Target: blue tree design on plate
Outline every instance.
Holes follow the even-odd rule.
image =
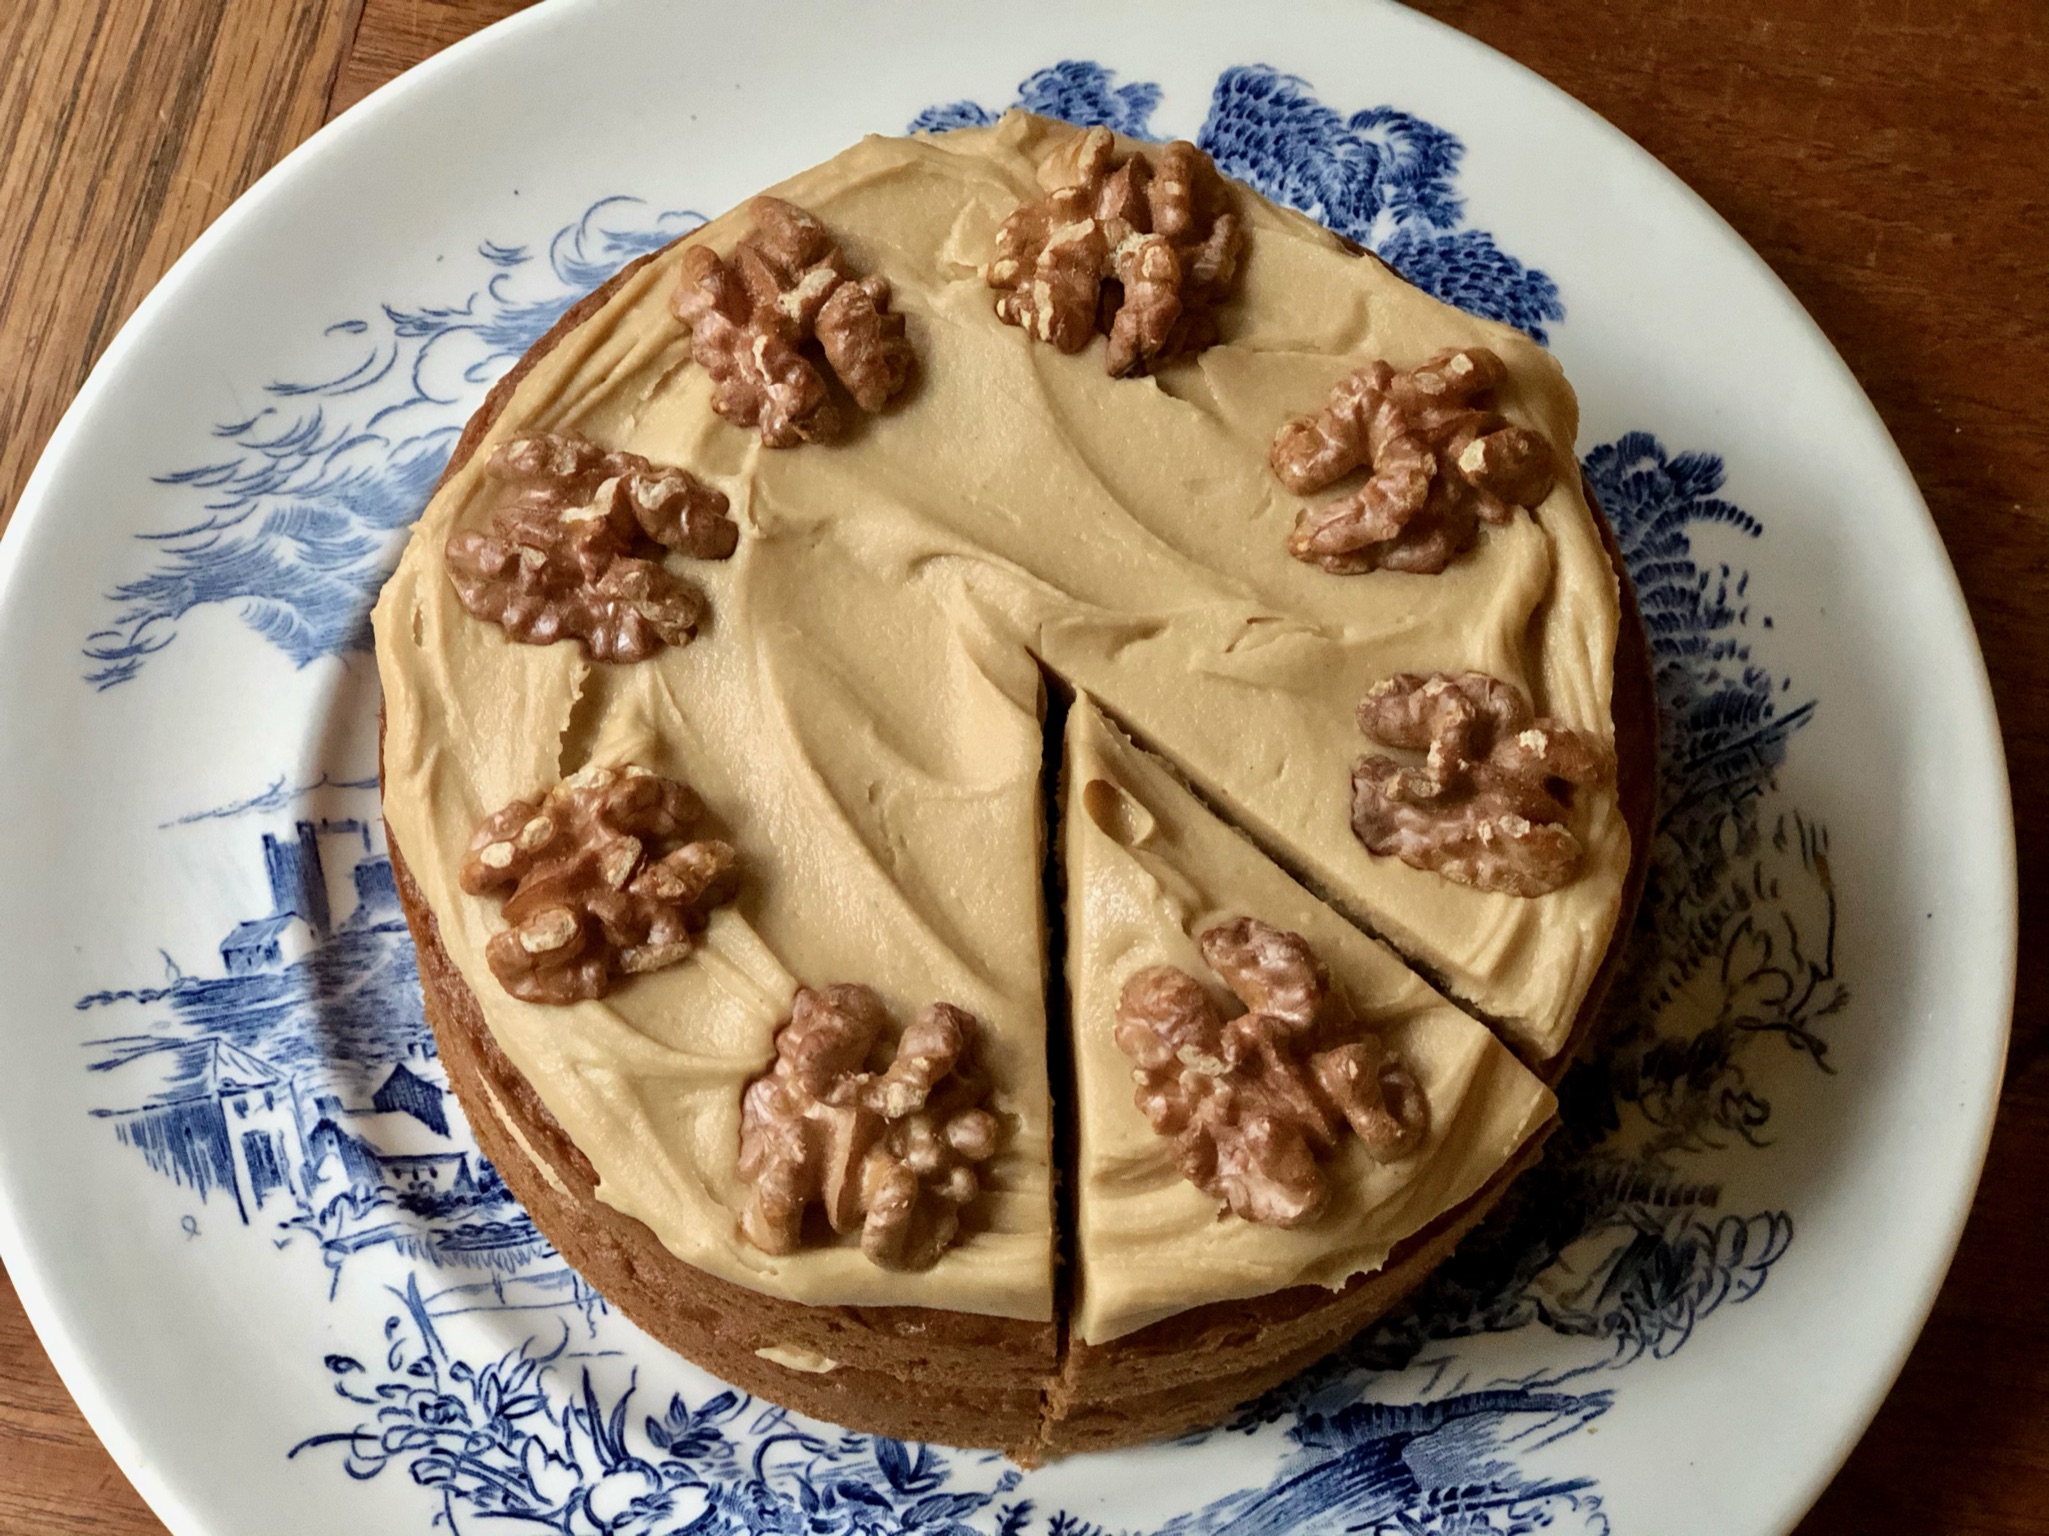
[[[1160,1536],[1334,1528],[1411,1532],[1605,1532],[1609,1525],[1590,1479],[1532,1477],[1518,1461],[1610,1410],[1615,1390],[1572,1385],[1587,1373],[1673,1353],[1719,1308],[1754,1296],[1793,1239],[1788,1212],[1728,1210],[1703,1158],[1769,1141],[1773,1081],[1785,1062],[1828,1070],[1826,1026],[1848,997],[1834,964],[1835,903],[1825,831],[1782,802],[1774,775],[1814,707],[1755,655],[1747,573],[1701,556],[1700,537],[1758,539],[1762,524],[1721,497],[1722,461],[1633,433],[1588,452],[1583,467],[1614,526],[1652,637],[1664,773],[1648,890],[1599,1058],[1576,1067],[1561,1089],[1564,1126],[1537,1167],[1408,1306],[1212,1432],[1258,1439],[1271,1464],[1251,1485],[1151,1528]],[[436,1524],[566,1533],[809,1532],[1111,1536],[1105,1528],[1033,1496],[1031,1479],[993,1456],[912,1446],[809,1424],[729,1389],[672,1391],[661,1413],[635,1410],[642,1383],[601,1347],[609,1315],[511,1203],[443,1095],[367,783],[280,781],[236,804],[197,812],[173,825],[235,832],[259,819],[272,903],[227,930],[220,977],[170,971],[162,986],[95,992],[79,1008],[142,1013],[138,1026],[91,1041],[113,1134],[174,1188],[317,1247],[338,1287],[345,1265],[379,1265],[395,1302],[375,1349],[328,1355],[325,1368],[355,1423],[301,1440],[291,1455],[333,1454],[359,1480],[397,1468],[437,1500]],[[300,662],[364,645],[367,607],[477,393],[582,292],[697,221],[615,196],[560,229],[542,262],[521,246],[480,245],[489,274],[458,304],[395,306],[332,331],[361,353],[324,382],[270,385],[273,406],[222,429],[219,460],[163,479],[205,498],[204,518],[155,540],[160,564],[113,594],[117,616],[87,647],[101,688],[131,678],[196,604],[233,602],[256,633]],[[1457,136],[1391,106],[1340,115],[1299,79],[1250,65],[1222,73],[1199,139],[1227,169],[1371,247],[1437,295],[1531,330],[1564,314],[1554,283],[1463,223]],[[1161,90],[1071,59],[1027,77],[1019,104],[1149,139]],[[1543,1379],[1470,1385],[1456,1368],[1458,1338],[1535,1326],[1586,1349]],[[515,1348],[466,1350],[454,1321],[479,1313],[527,1331]],[[995,113],[961,100],[919,114],[918,129],[989,122]],[[354,908],[331,911],[325,872],[339,850],[351,860]],[[464,392],[447,393],[445,355],[461,349]]]
[[[157,483],[196,493],[201,515],[183,526],[143,536],[152,549],[152,568],[109,593],[115,612],[86,642],[87,683],[103,689],[135,678],[147,658],[174,641],[179,619],[204,604],[233,605],[251,629],[303,666],[317,657],[370,649],[369,610],[409,527],[424,504],[480,391],[533,343],[573,301],[633,258],[669,242],[703,221],[695,212],[657,212],[633,197],[601,198],[550,241],[544,266],[524,247],[482,243],[478,252],[492,274],[460,303],[383,308],[376,322],[350,318],[325,332],[350,353],[349,366],[314,382],[272,382],[263,390],[274,403],[214,430],[227,451],[207,462],[159,476]],[[440,373],[444,358],[461,351],[458,394]]]
[[[1218,78],[1207,119],[1195,140],[1224,171],[1368,248],[1427,293],[1475,313],[1517,326],[1543,342],[1545,322],[1563,319],[1564,307],[1552,279],[1507,255],[1484,230],[1458,228],[1465,212],[1454,183],[1465,146],[1452,132],[1394,107],[1378,106],[1343,116],[1313,96],[1306,82],[1262,65],[1228,69]],[[1158,139],[1149,122],[1161,94],[1153,83],[1113,84],[1114,74],[1093,62],[1068,59],[1022,81],[1015,106],[1088,126],[1104,126],[1138,139]],[[921,112],[910,124],[912,132],[987,125],[1001,115],[970,101],[958,101]]]
[[[1161,89],[1150,81],[1113,85],[1114,74],[1090,61],[1066,60],[1032,74],[1020,83],[1016,107],[1087,126],[1105,126],[1134,139],[1157,141],[1162,137],[1153,131],[1149,120],[1160,99]],[[924,109],[908,125],[911,132],[941,131],[964,127],[989,126],[1001,115],[971,101],[963,100]]]
[[[1444,302],[1523,329],[1540,342],[1547,340],[1544,322],[1564,319],[1564,307],[1553,279],[1502,251],[1485,230],[1458,228],[1465,212],[1454,182],[1465,147],[1451,131],[1389,106],[1370,107],[1345,117],[1315,98],[1304,81],[1261,65],[1227,70],[1217,82],[1209,116],[1197,140],[1224,170],[1373,251],[1411,282]]]

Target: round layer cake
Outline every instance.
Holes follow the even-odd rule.
[[[1015,114],[992,128],[863,143],[622,271],[537,343],[474,417],[377,608],[386,820],[431,1022],[477,1139],[562,1255],[647,1332],[731,1382],[807,1413],[895,1437],[1003,1447],[1022,1460],[1157,1437],[1209,1420],[1341,1343],[1422,1281],[1537,1153],[1556,1116],[1550,1087],[1588,1027],[1642,875],[1655,737],[1645,648],[1611,540],[1572,463],[1577,406],[1554,360],[1520,333],[1440,305],[1310,221],[1219,177],[1200,154]]]

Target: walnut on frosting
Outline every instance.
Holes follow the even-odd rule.
[[[467,611],[521,643],[543,645],[576,638],[596,661],[636,662],[693,638],[706,612],[701,593],[662,564],[665,550],[709,561],[731,556],[739,538],[724,495],[681,468],[656,466],[638,454],[604,450],[574,432],[528,434],[503,442],[487,463],[487,474],[503,491],[488,528],[452,532],[444,548],[446,570]]]
[[[802,1247],[805,1212],[817,1204],[834,1233],[858,1232],[863,1256],[885,1270],[929,1269],[958,1236],[961,1213],[981,1191],[976,1168],[995,1154],[1000,1126],[984,1105],[990,1086],[973,1062],[979,1023],[973,1014],[945,1002],[932,1003],[901,1033],[886,1071],[870,1064],[890,1021],[880,998],[868,987],[844,983],[819,990],[800,988],[775,1039],[776,1060],[769,1072],[750,1083],[743,1096],[738,1172],[751,1186],[740,1229],[761,1251],[784,1255]]]
[[[759,195],[747,205],[754,225],[726,259],[704,244],[685,250],[671,311],[690,330],[693,357],[714,381],[713,408],[729,422],[756,430],[765,446],[783,448],[834,436],[842,422],[821,362],[863,412],[879,413],[907,384],[915,360],[902,315],[892,313],[890,284],[879,275],[856,276],[826,228],[808,212],[782,199]]]
[[[503,892],[502,914],[510,925],[487,943],[486,960],[506,992],[528,1002],[558,1005],[605,997],[626,977],[673,965],[692,954],[712,908],[731,899],[737,882],[737,855],[727,843],[689,837],[704,809],[691,788],[635,764],[618,768],[589,766],[556,785],[540,801],[515,800],[481,822],[459,871],[460,886],[471,895]]]
[[[1548,717],[1536,717],[1528,699],[1515,686],[1483,673],[1398,674],[1375,687],[1358,706],[1359,726],[1368,737],[1386,746],[1426,755],[1420,765],[1405,765],[1383,755],[1362,758],[1353,769],[1352,829],[1369,851],[1480,889],[1533,898],[1557,889],[1576,878],[1582,859],[1581,845],[1566,824],[1575,788],[1605,783],[1615,770],[1612,755],[1602,743]]]
[[[1040,172],[1047,196],[1015,209],[998,231],[996,257],[985,272],[1000,318],[1066,353],[1080,352],[1097,332],[1107,335],[1106,369],[1113,377],[1141,373],[1176,356],[1198,352],[1216,340],[1216,311],[1232,290],[1242,256],[1243,231],[1226,182],[1205,152],[1182,140],[1163,148],[1157,165],[1136,152],[1117,163],[1115,136],[1099,125],[1070,141]]]
[[[1504,363],[1492,350],[1474,347],[1441,352],[1411,370],[1396,370],[1381,360],[1338,381],[1319,414],[1286,422],[1274,440],[1269,461],[1279,479],[1296,494],[1316,493],[1362,467],[1369,475],[1357,491],[1301,512],[1289,544],[1293,556],[1340,575],[1382,569],[1434,575],[1474,543],[1479,523],[1504,524],[1518,507],[1533,507],[1549,494],[1556,474],[1552,452],[1540,434],[1510,424],[1491,408],[1491,395],[1507,377]]]
[[[1227,1022],[1206,988],[1191,974],[1168,965],[1141,970],[1126,980],[1116,1008],[1115,1043],[1134,1062],[1135,1100],[1155,1132],[1172,1140],[1175,1164],[1187,1179],[1244,1220],[1289,1228],[1314,1219],[1328,1202],[1329,1186],[1321,1165],[1337,1151],[1348,1128],[1378,1162],[1394,1161],[1414,1151],[1428,1132],[1430,1106],[1411,1072],[1349,1008],[1305,939],[1245,916],[1205,931],[1198,941],[1204,960],[1248,1010]]]

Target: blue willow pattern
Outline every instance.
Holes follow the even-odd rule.
[[[292,1457],[336,1454],[355,1480],[399,1469],[435,1501],[435,1526],[608,1536],[774,1532],[891,1536],[1111,1536],[1104,1528],[1032,1497],[1032,1478],[991,1455],[911,1446],[807,1423],[677,1366],[699,1389],[635,1416],[639,1381],[606,1346],[610,1314],[527,1222],[447,1099],[375,815],[374,784],[320,781],[182,817],[177,825],[258,822],[271,906],[234,924],[220,945],[224,976],[189,975],[168,958],[162,986],[95,992],[77,1007],[141,1017],[90,1042],[114,1134],[201,1210],[222,1210],[319,1253],[334,1287],[370,1262],[391,1302],[375,1347],[324,1361],[350,1426],[301,1439]],[[1747,574],[1701,559],[1696,535],[1758,539],[1759,521],[1720,498],[1722,461],[1635,433],[1591,450],[1583,466],[1614,526],[1652,637],[1664,766],[1649,885],[1599,1059],[1576,1066],[1561,1090],[1565,1124],[1540,1164],[1411,1303],[1340,1352],[1190,1441],[1245,1436],[1270,1452],[1265,1479],[1153,1527],[1154,1536],[1339,1528],[1414,1533],[1608,1531],[1592,1479],[1537,1477],[1516,1459],[1598,1420],[1616,1398],[1584,1377],[1680,1349],[1709,1314],[1756,1294],[1794,1236],[1789,1212],[1725,1210],[1714,1162],[1769,1140],[1774,1075],[1786,1058],[1829,1070],[1825,1026],[1848,998],[1834,965],[1835,904],[1824,830],[1782,802],[1775,773],[1814,707],[1753,655]],[[387,308],[329,329],[354,361],[319,383],[270,385],[262,412],[218,429],[219,455],[161,480],[201,501],[194,521],[148,538],[153,565],[109,594],[114,613],[84,648],[94,688],[129,683],[196,606],[223,603],[297,663],[367,648],[369,606],[481,388],[592,285],[701,220],[608,196],[534,251],[484,243],[489,276],[461,303]],[[1464,147],[1450,131],[1387,105],[1341,115],[1295,77],[1250,65],[1222,73],[1198,139],[1225,170],[1369,247],[1433,295],[1544,336],[1566,314],[1555,283],[1467,225],[1455,184]],[[1152,140],[1160,88],[1069,59],[1021,82],[1020,105]],[[1443,1390],[1459,1338],[1533,1327],[1592,1346],[1545,1378]],[[475,1313],[528,1333],[514,1349],[471,1360],[447,1342],[454,1321]],[[962,100],[921,112],[914,130],[991,122],[996,112]],[[352,910],[335,912],[328,869],[348,859]],[[466,392],[436,394],[454,355]]]

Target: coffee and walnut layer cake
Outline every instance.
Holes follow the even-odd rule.
[[[1426,1276],[1537,1153],[1556,1116],[1550,1085],[1585,1032],[1641,875],[1655,734],[1642,640],[1610,540],[1573,466],[1576,404],[1555,363],[1523,335],[1437,304],[1311,222],[1224,180],[1192,145],[1150,146],[1014,113],[993,128],[863,143],[626,269],[543,337],[474,417],[377,608],[386,817],[432,1023],[477,1138],[561,1253],[645,1330],[733,1383],[808,1413],[893,1436],[1002,1447],[1021,1458],[1134,1442],[1206,1421],[1348,1338]]]

